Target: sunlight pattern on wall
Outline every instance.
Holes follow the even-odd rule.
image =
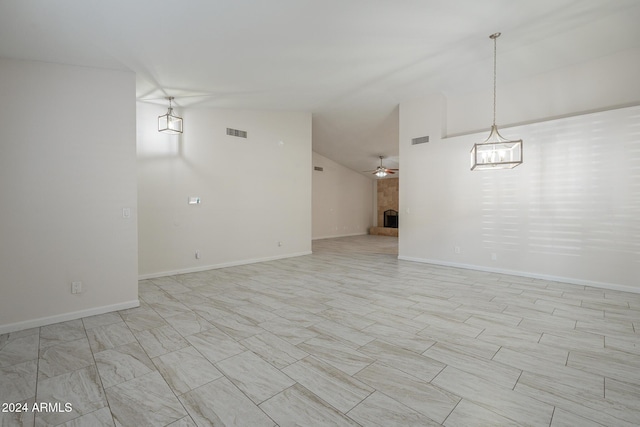
[[[636,106],[523,126],[527,155],[520,170],[487,172],[482,178],[482,236],[484,249],[506,251],[519,251],[524,254],[553,256],[562,259],[585,257],[589,260],[597,260],[603,257],[617,257],[618,262],[640,263],[640,106]]]

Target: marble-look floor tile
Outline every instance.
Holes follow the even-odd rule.
[[[426,416],[404,405],[380,392],[376,391],[349,412],[346,414],[351,418],[363,426],[396,427],[435,427],[440,425]]]
[[[376,340],[358,349],[358,351],[386,365],[400,370],[425,381],[431,381],[446,365],[431,358],[416,353],[380,340]]]
[[[529,344],[534,343],[538,343],[542,334],[537,332],[532,332],[512,327],[508,327],[504,327],[486,328],[478,335],[477,339],[503,346],[516,345],[520,343]]]
[[[277,368],[281,369],[309,355],[295,346],[273,334],[268,332],[264,332],[240,341],[243,346],[252,351]]]
[[[604,397],[604,377],[595,373],[587,372],[567,366],[562,363],[554,364],[533,354],[514,351],[503,347],[498,351],[493,360],[498,361],[530,373],[536,374],[536,378],[543,378],[548,377],[548,379],[555,382],[557,387],[566,389],[566,393],[591,394],[596,398]]]
[[[134,336],[124,322],[120,321],[120,322],[107,325],[99,326],[87,330],[87,334],[92,352],[98,352],[137,341]]]
[[[61,427],[113,427],[115,426],[113,418],[108,407],[105,407],[92,412],[85,414],[59,425]],[[40,416],[36,418],[36,427],[53,426],[42,419]]]
[[[150,302],[149,305],[154,311],[162,317],[166,319],[167,317],[179,315],[193,313],[188,307],[181,303],[177,301],[173,300],[167,301]]]
[[[223,376],[216,368],[193,347],[190,346],[180,350],[157,357],[153,361],[157,368],[174,392],[179,395],[194,389]]]
[[[313,356],[330,364],[348,374],[352,375],[374,362],[374,360],[368,356],[337,340],[323,336],[318,336],[298,345],[297,347]]]
[[[452,349],[457,349],[465,352],[473,356],[490,360],[501,347],[499,345],[472,338],[453,336],[448,337],[439,337],[437,342]]]
[[[270,310],[259,304],[253,303],[246,303],[248,304],[237,305],[234,309],[234,313],[238,315],[242,318],[253,324],[257,324],[262,322],[267,321],[278,316]]]
[[[218,329],[214,327],[203,332],[186,337],[187,341],[211,362],[214,363],[235,355],[239,354],[247,350],[246,348]]]
[[[394,345],[414,352],[420,354],[433,345],[436,341],[429,336],[417,335],[415,333],[376,323],[363,329],[362,332]]]
[[[463,398],[444,422],[444,427],[468,427],[511,426],[511,427],[524,425],[507,418]]]
[[[440,362],[444,365],[452,366],[460,370],[471,373],[497,385],[512,389],[520,376],[522,370],[499,362],[499,359],[489,360],[476,357],[467,353],[459,347],[453,348],[443,344],[437,343],[426,351],[423,355]]]
[[[550,427],[601,427],[604,425],[593,421],[589,420],[583,417],[570,412],[558,407],[555,409]]]
[[[151,358],[153,358],[188,346],[189,344],[178,332],[169,325],[165,325],[157,328],[134,332],[134,334],[137,339],[149,356]]]
[[[571,351],[566,365],[572,367],[588,372],[599,374],[606,377],[635,384],[640,386],[640,357],[633,354],[609,349],[607,348],[597,351]]]
[[[50,378],[82,368],[95,365],[88,339],[86,337],[72,341],[67,341],[52,345],[40,351],[38,374],[39,378]]]
[[[358,424],[335,409],[299,384],[298,383],[259,405],[262,410],[281,427],[304,426],[312,426],[316,427],[333,426],[337,427],[346,426],[358,426]]]
[[[155,371],[145,375],[106,389],[106,394],[112,414],[118,425],[123,426],[134,426],[138,427],[149,426],[164,426],[184,417],[188,414],[158,372]]]
[[[565,349],[569,351],[574,350],[595,350],[604,348],[605,336],[601,335],[573,330],[574,331],[563,331],[551,330],[543,333],[539,342],[550,347]]]
[[[303,327],[308,327],[314,324],[327,320],[319,314],[314,314],[306,310],[295,307],[285,306],[273,311],[274,314],[286,319],[299,325]]]
[[[297,325],[296,323],[283,318],[275,318],[268,321],[260,323],[258,326],[276,335],[290,343],[296,345],[317,336],[317,333],[311,331],[306,328]]]
[[[350,410],[373,392],[374,389],[339,370],[330,365],[320,361],[312,357],[308,357],[283,369],[284,373],[329,404],[344,413]]]
[[[311,331],[337,339],[356,348],[366,344],[376,339],[372,336],[332,321],[326,320],[314,324],[307,328]]]
[[[502,313],[496,313],[491,312],[487,313],[475,313],[463,322],[469,325],[475,326],[482,329],[486,328],[507,326],[516,327],[523,321],[523,318],[519,316],[515,316]]]
[[[18,336],[7,334],[0,337],[0,367],[4,367],[20,363],[38,358],[39,336],[38,334],[31,334],[23,336]]]
[[[5,367],[0,367],[0,403],[18,402],[33,398],[36,394],[36,387],[38,363],[36,359],[24,362]]]
[[[274,427],[275,423],[227,379],[223,377],[180,396],[180,400],[199,427],[215,427],[219,426],[234,427],[242,427],[246,426],[257,427]]]
[[[119,426],[154,424],[177,427],[213,425],[335,424],[390,425],[454,425],[640,426],[640,349],[640,295],[549,281],[396,260],[397,239],[371,235],[313,241],[313,255],[156,279],[139,281],[140,307],[37,328],[0,335],[0,401],[74,401],[72,414],[41,414],[20,420],[0,414],[0,425]],[[116,402],[120,418],[112,419],[103,386],[117,397],[122,386],[138,381],[136,389],[147,401],[160,388],[176,406],[176,394],[194,417],[174,406],[176,416],[161,420],[127,396],[128,411]],[[245,367],[240,363],[226,370],[261,390],[271,374],[299,382],[280,391],[290,381],[266,395],[279,392],[259,404],[275,418],[270,418],[221,372],[212,371],[248,350],[255,353]],[[165,327],[171,337],[162,339],[147,331]],[[133,333],[137,333],[151,354],[161,353],[152,362]],[[139,381],[150,374],[163,386],[159,387]],[[394,243],[392,253],[377,246],[384,241]],[[185,339],[177,349],[164,348],[174,340]],[[55,375],[85,364],[84,368]],[[523,371],[511,389],[517,371]],[[252,369],[266,370],[255,376]],[[210,321],[217,321],[226,334]]]
[[[178,332],[184,337],[202,332],[212,328],[214,326],[205,319],[193,312],[190,312],[164,318],[167,323],[168,323]]]
[[[394,368],[376,362],[356,374],[356,378],[397,401],[425,415],[438,423],[442,423],[459,401],[459,397],[427,382]]]
[[[130,329],[134,332],[138,332],[150,329],[161,327],[167,324],[163,318],[151,309],[144,309],[136,311],[129,314],[121,314],[124,312],[120,312],[123,319],[127,324]]]
[[[608,336],[604,337],[604,347],[611,350],[623,352],[631,353],[635,355],[640,356],[640,337],[631,335],[624,337],[619,335],[617,336]],[[640,331],[640,322],[635,328]],[[586,350],[590,350],[592,349],[584,348]]]
[[[294,384],[293,380],[252,352],[247,351],[217,363],[217,367],[241,390],[253,401],[257,404],[271,397]]]
[[[78,340],[78,339],[87,338],[82,320],[79,319],[46,326],[40,328],[40,351],[50,346],[58,344],[62,342]]]
[[[640,407],[637,402],[640,402],[640,385],[636,384],[632,384],[622,381],[616,380],[609,378],[605,378],[605,396],[607,400],[612,402],[629,414],[635,415],[633,418],[640,424]]]
[[[46,423],[54,425],[58,425],[107,406],[107,403],[97,370],[94,365],[51,378],[45,378],[38,381],[38,386],[36,402],[59,403],[63,408],[68,402],[72,407],[72,412],[40,412],[37,417]]]
[[[257,334],[264,331],[254,323],[238,315],[233,314],[222,318],[211,319],[210,322],[215,326],[236,340],[240,340]]]
[[[83,318],[82,321],[85,329],[88,330],[96,327],[110,325],[110,324],[119,323],[123,321],[121,316],[116,312],[114,313],[108,313],[87,317]]]
[[[355,314],[343,309],[332,308],[321,312],[318,315],[324,318],[357,330],[361,330],[375,323],[375,321],[371,319],[367,319],[366,317]]]
[[[107,388],[147,374],[155,370],[155,367],[143,348],[136,342],[103,351],[94,354],[97,367],[104,387]]]
[[[525,425],[538,426],[548,426],[553,412],[553,406],[542,402],[507,388],[501,387],[473,375],[449,366],[448,365],[431,383],[454,394],[493,411],[506,418],[512,419],[518,423]]]
[[[186,416],[186,417],[180,419],[166,426],[167,427],[198,427],[197,425],[190,416]]]
[[[624,407],[606,398],[593,398],[594,394],[589,390],[579,390],[579,392],[568,390],[566,386],[558,382],[551,376],[545,377],[524,371],[515,388],[515,391],[534,399],[579,415],[606,426],[620,426],[629,427],[639,425],[637,418],[632,412],[626,411]]]
[[[31,409],[35,402],[35,397],[30,399],[18,402],[14,401],[8,402],[0,400],[0,404],[9,403],[17,403],[21,405],[25,405],[30,410],[24,411],[20,410],[20,411],[11,410],[8,408],[1,408],[3,409],[0,413],[0,426],[5,427],[28,427],[34,426],[35,420],[35,414]]]

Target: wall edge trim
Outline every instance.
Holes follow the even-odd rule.
[[[87,309],[28,320],[8,324],[0,325],[0,334],[9,333],[32,328],[45,326],[61,322],[68,321],[101,314],[138,307],[140,306],[139,300],[135,299],[130,301]]]
[[[204,271],[230,267],[257,263],[308,255],[312,254],[311,250],[303,252],[260,258],[249,259],[229,262],[189,268],[152,273],[143,274],[138,276],[138,280],[150,279],[170,276]]]
[[[539,273],[535,273],[504,269],[494,268],[476,265],[458,263],[439,260],[427,259],[398,255],[398,260],[400,260],[459,268],[487,272],[498,273],[530,278],[540,279],[571,284],[632,293],[640,294],[640,288],[630,286],[621,284],[592,281],[581,279],[559,276],[548,275]]]

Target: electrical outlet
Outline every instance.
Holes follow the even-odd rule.
[[[195,259],[200,259],[201,255],[200,256],[200,252],[201,251],[197,250],[195,252]]]
[[[491,260],[495,261],[496,259],[497,261],[497,254],[495,253],[491,253]]]
[[[277,243],[278,247],[281,247],[283,245],[282,241],[278,241]]]
[[[457,254],[460,254],[461,252],[461,248],[459,246],[455,246],[454,248],[454,252]]]
[[[82,292],[82,282],[80,281],[73,281],[71,284],[71,293],[74,294],[78,294]]]

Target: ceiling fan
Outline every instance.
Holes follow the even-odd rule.
[[[386,177],[389,174],[393,174],[397,173],[394,171],[399,171],[399,169],[387,168],[382,164],[383,156],[379,156],[380,161],[380,165],[374,170],[364,171],[362,172],[370,172],[380,178]]]

